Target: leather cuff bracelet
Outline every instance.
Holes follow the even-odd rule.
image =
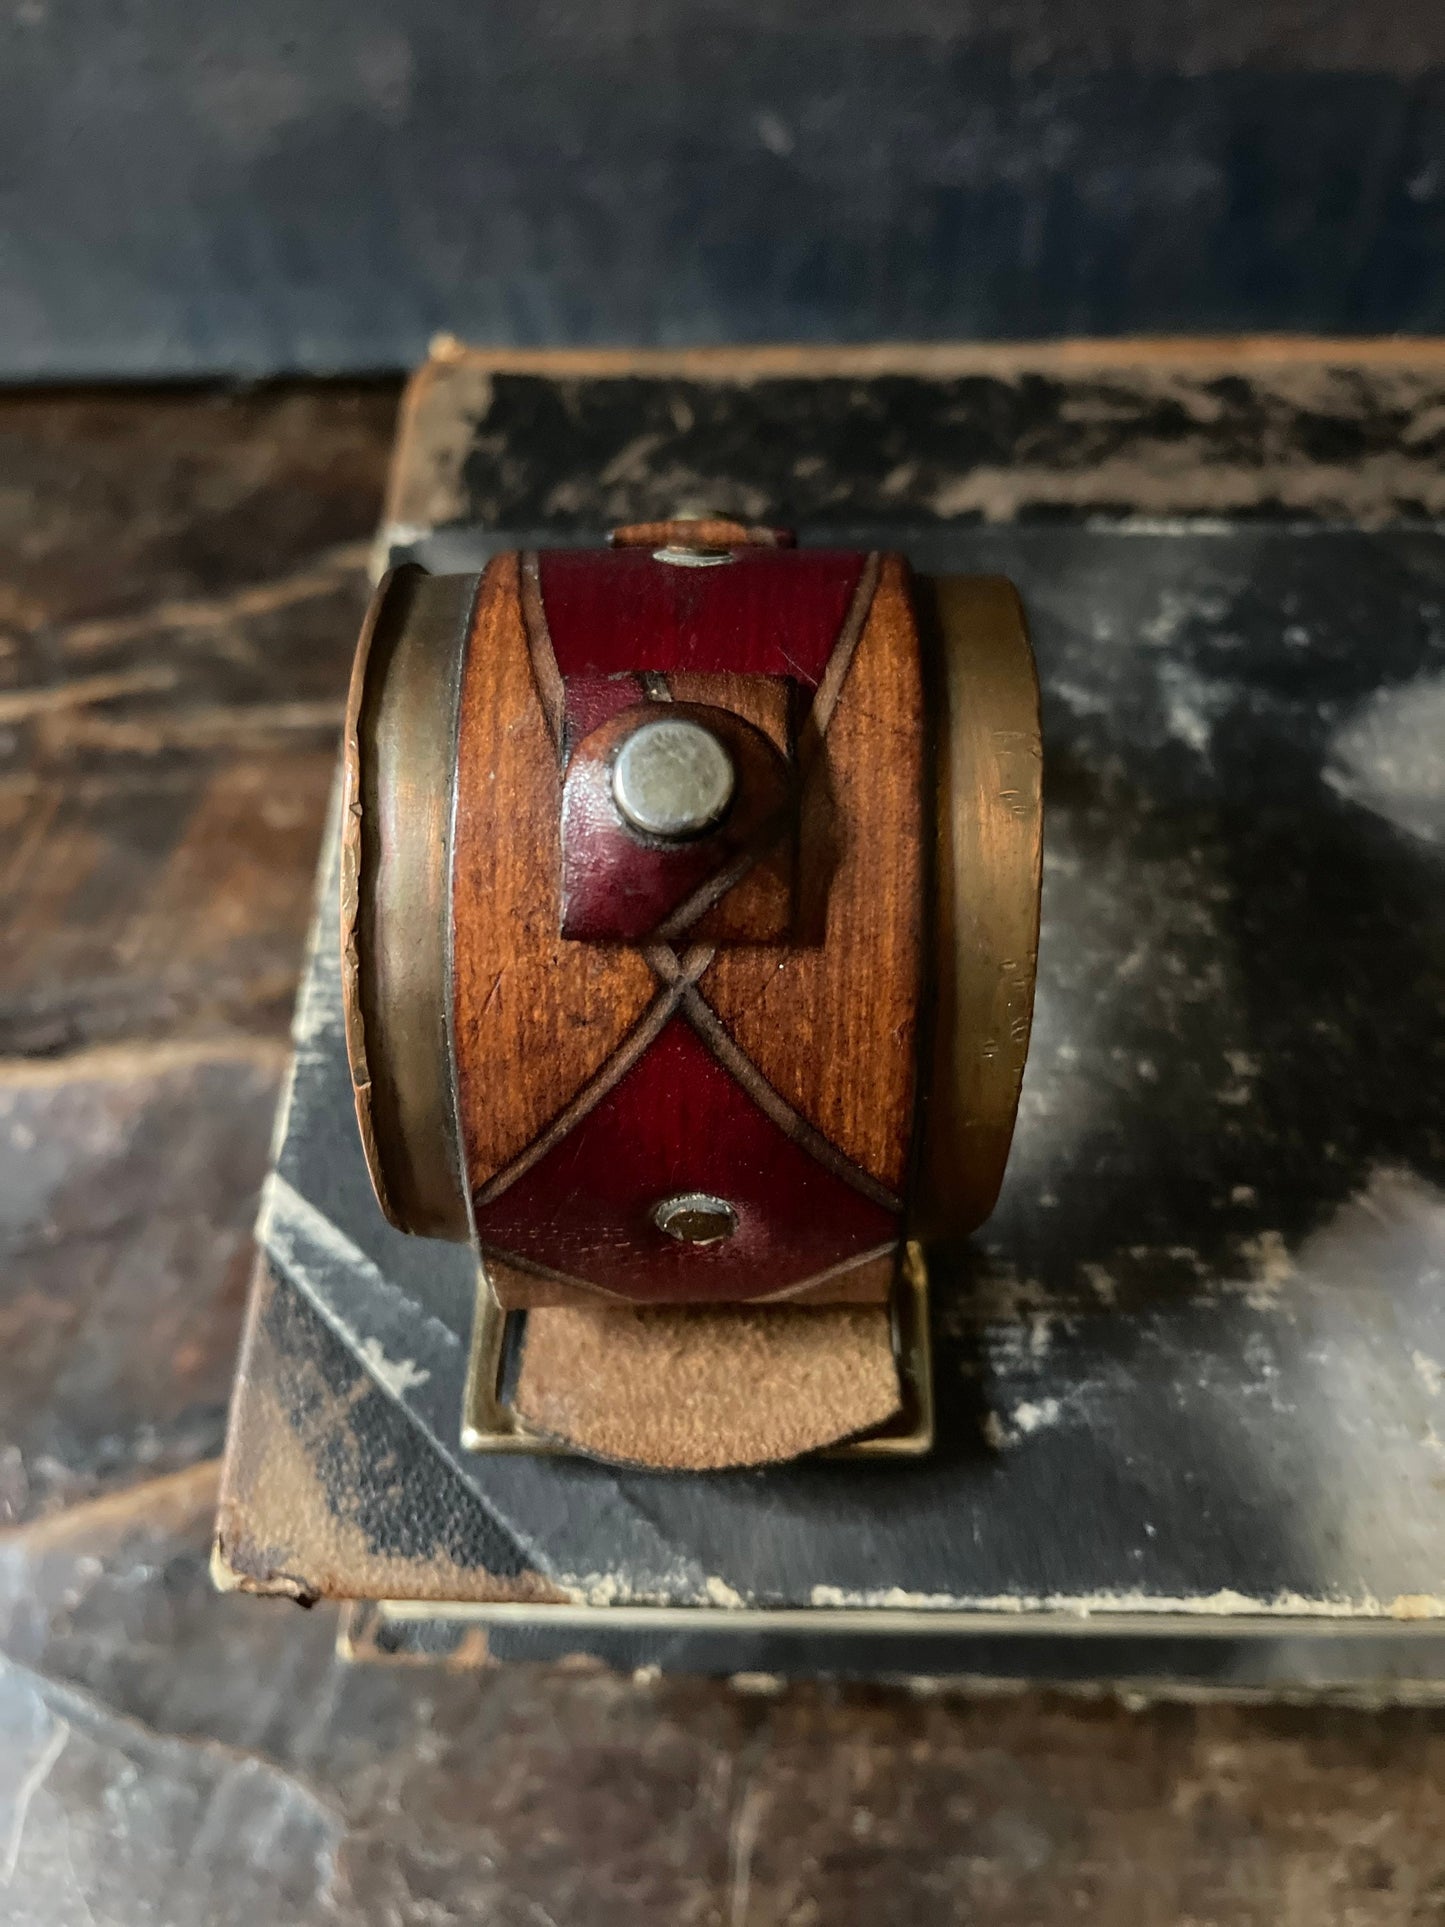
[[[480,576],[434,577],[407,565],[378,588],[359,646],[346,727],[342,930],[347,1039],[362,1137],[381,1208],[404,1231],[476,1242],[502,1305],[844,1303],[887,1299],[904,1238],[964,1235],[988,1214],[1002,1179],[1029,1030],[1038,911],[1040,832],[1037,690],[1020,608],[1011,584],[988,578],[915,579],[900,555],[794,548],[784,534],[717,520],[621,529],[609,549],[498,555]]]

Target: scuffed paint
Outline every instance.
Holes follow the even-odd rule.
[[[1426,676],[1376,692],[1337,728],[1332,738],[1323,781],[1341,796],[1376,814],[1414,837],[1431,844],[1445,844],[1445,698],[1445,676]]]
[[[357,1354],[368,1367],[375,1378],[396,1397],[426,1384],[432,1374],[409,1358],[394,1360],[387,1357],[377,1339],[368,1337],[362,1340],[357,1347]]]

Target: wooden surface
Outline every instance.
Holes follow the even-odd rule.
[[[396,397],[389,388],[249,397],[27,397],[0,402],[0,945],[0,1105],[5,1110],[5,1342],[0,1344],[1,1516],[11,1525],[215,1453],[219,1446],[248,1261],[249,1231],[282,1071],[321,816],[332,779],[346,664],[364,601],[363,568]]]
[[[0,402],[7,874],[3,959],[4,1343],[0,1348],[0,1873],[6,1917],[47,1927],[353,1923],[746,1927],[811,1921],[1045,1927],[1072,1921],[1241,1927],[1432,1927],[1445,1910],[1445,1714],[1422,1710],[1122,1705],[1113,1701],[633,1679],[527,1665],[459,1680],[433,1664],[349,1673],[334,1661],[332,1614],[213,1593],[206,1573],[219,1434],[255,1185],[263,1166],[320,825],[390,425],[390,393],[330,389],[254,396],[28,397]]]

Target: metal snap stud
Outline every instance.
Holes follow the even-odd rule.
[[[732,798],[735,781],[733,762],[726,748],[710,730],[687,718],[666,718],[641,724],[623,743],[614,762],[612,781],[613,798],[624,819],[643,833],[670,840],[686,839],[709,829],[722,817]]]
[[[679,1242],[696,1246],[704,1246],[723,1242],[734,1234],[738,1225],[737,1213],[725,1200],[706,1193],[688,1193],[665,1198],[653,1206],[650,1216],[658,1229]]]
[[[656,562],[674,567],[703,568],[728,564],[734,559],[732,551],[690,549],[670,545],[653,551],[652,559]]]

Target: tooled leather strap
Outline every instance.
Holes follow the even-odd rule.
[[[622,530],[613,549],[499,557],[486,572],[464,667],[460,708],[453,902],[458,1107],[478,1238],[503,1302],[741,1303],[792,1297],[842,1301],[885,1294],[898,1241],[911,1126],[922,911],[922,724],[917,647],[906,568],[899,557],[786,549],[776,534],[715,521]],[[621,739],[655,714],[701,716],[731,752],[738,788],[721,830],[675,848],[657,848],[617,819],[605,778]]]

